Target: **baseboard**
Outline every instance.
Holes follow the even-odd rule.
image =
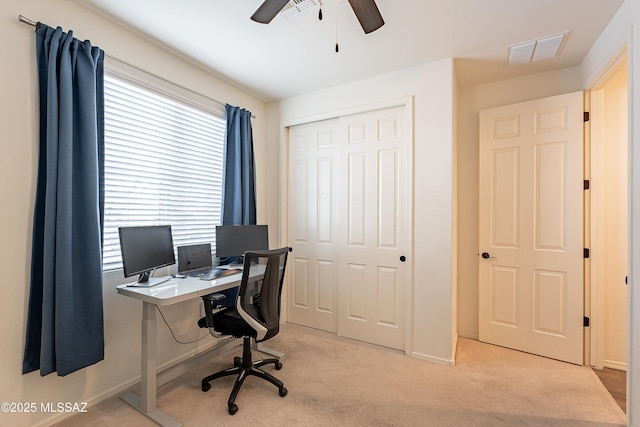
[[[455,366],[456,357],[457,353],[458,341],[459,336],[457,332],[454,336],[452,348],[452,354],[451,352],[452,358],[452,365],[450,366]]]
[[[451,359],[442,358],[429,355],[416,352],[412,352],[410,355],[415,358],[428,361],[434,363],[451,367],[455,366],[455,360]]]
[[[458,333],[458,337],[463,338],[471,339],[474,340],[479,341],[479,335],[477,332],[473,333],[466,333],[463,331],[459,331]]]
[[[457,349],[458,341],[458,333],[455,333],[452,342],[452,347],[451,358],[449,359],[434,356],[416,352],[411,352],[409,355],[412,357],[438,364],[447,366],[451,367],[455,366],[455,357]]]
[[[616,370],[627,371],[627,363],[608,360],[604,360],[602,365],[606,368],[614,369]]]

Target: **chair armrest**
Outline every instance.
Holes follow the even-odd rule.
[[[205,317],[206,327],[213,328],[213,310],[219,308],[222,301],[226,299],[226,297],[224,294],[216,293],[214,294],[210,294],[202,297],[205,309]]]
[[[214,294],[209,294],[202,297],[203,301],[211,301],[217,303],[227,298],[226,297],[225,295],[220,293],[216,293]]]

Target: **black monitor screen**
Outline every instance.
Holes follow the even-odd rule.
[[[246,251],[253,250],[264,250],[269,249],[268,236],[268,229],[267,225],[223,225],[221,226],[216,226],[216,256],[220,258],[235,257],[242,256]]]
[[[141,274],[140,283],[148,280],[149,272],[157,268],[173,264],[175,263],[175,257],[171,229],[171,225],[161,225],[157,226],[120,227],[119,232],[120,244],[125,277],[129,277],[137,274]]]

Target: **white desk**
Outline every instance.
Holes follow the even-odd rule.
[[[143,301],[142,327],[141,382],[141,393],[139,397],[132,392],[127,392],[120,396],[124,400],[159,425],[176,427],[183,426],[180,422],[165,414],[156,408],[156,394],[158,382],[157,373],[157,329],[156,306],[166,306],[235,287],[240,284],[243,273],[239,273],[211,281],[206,281],[196,278],[172,279],[167,282],[149,288],[121,285],[117,287],[117,293]],[[208,356],[210,352],[195,357]],[[256,274],[255,279],[260,278],[262,274]]]

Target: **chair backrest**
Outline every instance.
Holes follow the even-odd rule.
[[[257,332],[256,337],[257,342],[267,340],[279,332],[280,317],[281,295],[289,247],[284,247],[279,249],[260,251],[247,251],[244,255],[243,278],[240,286],[236,308],[243,319]]]

